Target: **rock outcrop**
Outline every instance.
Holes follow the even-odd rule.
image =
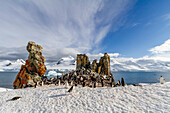
[[[42,56],[42,47],[40,45],[34,44],[36,43],[29,41],[27,47],[27,51],[29,52],[28,61],[27,59],[25,65],[22,65],[20,71],[17,75],[15,80],[13,84],[13,86],[15,89],[28,87],[32,87],[36,85],[38,81],[39,82],[43,81],[42,80],[42,76],[43,77],[46,71],[46,67],[44,63],[45,61],[45,57]]]
[[[84,69],[73,70],[73,71],[63,75],[62,76],[57,78],[53,78],[49,80],[44,81],[45,84],[53,84],[57,85],[64,84],[68,82],[71,86],[73,85],[77,86],[78,85],[82,85],[82,87],[86,87],[85,86],[96,88],[94,87],[112,87],[116,85],[116,82],[115,84],[114,80],[111,76],[105,77],[105,76],[98,73],[92,71],[91,69],[87,69],[83,68]]]
[[[86,69],[90,68],[90,64],[88,56],[85,54],[79,54],[77,55],[76,64],[76,69],[81,69],[85,68]]]
[[[101,57],[99,62],[98,64],[96,59],[94,60],[93,61],[91,65],[91,70],[92,68],[93,72],[96,72],[103,75],[111,75],[110,62],[110,57],[106,52],[103,57]]]
[[[110,57],[106,52],[103,57],[102,56],[99,63],[97,63],[97,59],[96,61],[95,59],[91,65],[88,56],[84,54],[78,54],[77,57],[77,61],[76,70],[73,70],[73,71],[63,75],[60,78],[59,76],[56,78],[51,78],[50,80],[46,79],[43,80],[45,85],[52,84],[58,85],[63,84],[67,84],[68,82],[71,86],[73,85],[78,86],[76,85],[81,85],[84,87],[86,86],[95,88],[96,87],[112,87],[116,85],[116,84],[114,81],[113,75],[111,74],[110,67]]]
[[[91,68],[90,69],[94,71],[92,72],[96,72],[103,75],[111,75],[110,62],[110,57],[106,52],[103,57],[101,57],[99,62],[98,64],[96,59],[94,60],[93,60],[92,64],[90,64],[88,56],[85,54],[78,54],[77,57],[76,62],[77,60],[76,69],[83,69],[83,68],[87,69]]]
[[[98,74],[98,66],[97,59],[93,60],[93,61],[91,65],[91,69],[94,71],[92,72],[97,72]]]
[[[103,57],[102,56],[99,62],[98,72],[99,74],[110,75],[111,74],[110,65],[110,57],[106,52]],[[99,69],[100,69],[100,70],[99,71]]]

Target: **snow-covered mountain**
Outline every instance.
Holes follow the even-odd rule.
[[[152,58],[140,58],[136,59],[132,58],[111,58],[110,60],[111,70],[114,71],[146,71],[150,72],[161,71],[170,71],[170,61],[160,60]],[[69,57],[64,57],[60,59],[56,62],[49,63],[48,61],[46,64],[46,66],[48,70],[57,70],[63,72],[70,70],[72,70],[76,68],[76,63],[75,58],[71,57],[73,56],[67,56]],[[15,61],[4,60],[6,61],[0,61],[0,71],[19,71],[22,64],[25,64],[25,61],[21,59],[19,59]]]
[[[113,71],[144,71],[150,72],[161,71],[170,71],[170,61],[158,60],[159,59],[149,58],[140,58],[136,59],[132,58],[111,58],[110,61],[111,59],[110,63],[112,72]],[[47,65],[47,69],[75,69],[76,67],[75,63],[75,59],[73,57],[69,56],[70,57],[65,57],[60,59],[58,62],[50,64]],[[93,60],[91,59],[90,59],[91,61]]]
[[[21,59],[19,59],[15,61],[6,60],[0,61],[0,71],[19,71],[21,67],[21,65],[25,64],[25,61]]]
[[[170,71],[170,61],[156,60],[152,58],[141,58],[137,59],[129,58],[111,58],[111,67],[112,71],[146,71],[150,72],[161,71]]]
[[[71,57],[73,56],[67,56],[69,57],[64,57],[60,59],[56,62],[50,63],[46,63],[47,69],[60,69],[62,72],[62,69],[67,69],[72,70],[76,68],[75,58]]]

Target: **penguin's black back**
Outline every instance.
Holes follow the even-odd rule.
[[[125,83],[123,78],[121,78],[121,82],[122,86],[125,86]]]
[[[22,97],[13,97],[14,98],[10,99],[12,101],[16,100]]]
[[[72,92],[73,88],[73,85],[68,91],[68,92]]]

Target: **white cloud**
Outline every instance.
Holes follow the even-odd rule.
[[[148,50],[155,54],[163,53],[168,52],[170,52],[170,39],[168,39],[168,40],[164,42],[164,43],[159,46],[157,46],[153,48],[149,49],[151,50]]]
[[[99,61],[102,56],[104,56],[104,54],[102,53],[97,54],[93,54],[87,53],[87,57],[88,55],[89,59],[91,62],[95,59],[97,59]],[[109,53],[107,54],[111,57],[109,58],[115,58],[119,56],[121,54],[117,53]]]
[[[107,53],[111,56],[109,57],[117,57],[121,54],[117,53]]]
[[[126,0],[116,0],[112,1],[94,0],[93,1],[89,0],[82,1],[58,0],[24,0],[12,1],[8,0],[0,1],[0,44],[2,47],[13,48],[13,49],[22,47],[27,45],[27,42],[31,40],[43,46],[45,56],[51,58],[49,60],[53,59],[57,59],[59,55],[58,54],[67,55],[68,53],[73,54],[81,52],[87,52],[95,47],[97,47],[103,39],[112,28],[118,29],[122,24],[120,21],[122,16],[131,8],[134,1]],[[54,56],[54,50],[57,54],[58,52],[57,56]],[[22,55],[25,52],[20,51]],[[47,54],[47,50],[50,54]],[[14,57],[11,54],[10,57]],[[67,50],[67,52],[64,51]]]

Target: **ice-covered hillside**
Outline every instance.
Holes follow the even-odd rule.
[[[145,58],[133,59],[135,58],[111,58],[110,60],[111,70],[114,71],[146,71],[150,72],[161,71],[169,71],[170,69],[170,61],[166,61],[161,59]],[[69,57],[64,57],[60,59],[56,62],[46,62],[46,66],[48,70],[56,70],[64,72],[66,70],[72,70],[76,68],[76,59],[71,56],[67,56]],[[7,60],[3,61],[0,61],[0,71],[18,71],[20,69],[21,65],[25,63],[25,61],[21,59],[16,60],[18,61],[11,61]],[[91,61],[94,59],[90,59]]]
[[[75,59],[73,57],[69,56],[70,57],[64,57],[60,59],[56,62],[52,62],[48,63],[47,61],[46,66],[48,70],[52,70],[59,69],[57,70],[62,71],[64,72],[66,70],[71,70],[75,69]],[[6,60],[0,61],[0,71],[19,71],[21,67],[21,65],[24,65],[25,63],[25,61],[21,59],[19,59],[15,61]]]
[[[25,61],[21,59],[19,59],[15,61],[6,60],[0,61],[0,71],[19,71],[19,70],[21,67],[21,65],[25,64]]]
[[[112,71],[150,71],[148,72],[153,71],[151,72],[160,71],[169,71],[170,69],[170,63],[169,61],[157,60],[149,58],[142,58],[138,59],[128,58],[111,58],[111,67]]]
[[[137,59],[129,58],[111,58],[110,61],[111,59],[110,63],[112,72],[113,71],[145,71],[149,72],[154,71],[152,72],[159,71],[169,71],[170,69],[170,61],[158,60],[151,58],[141,58]],[[73,57],[69,56],[70,57],[65,57],[60,59],[58,62],[52,63],[47,64],[47,69],[75,69],[76,67],[75,63],[75,59]],[[91,61],[94,59],[90,59]]]
[[[66,69],[72,70],[75,69],[76,64],[75,63],[75,58],[71,57],[73,56],[67,56],[69,57],[64,57],[60,59],[56,62],[48,63],[46,63],[47,69],[57,69],[61,70]]]

